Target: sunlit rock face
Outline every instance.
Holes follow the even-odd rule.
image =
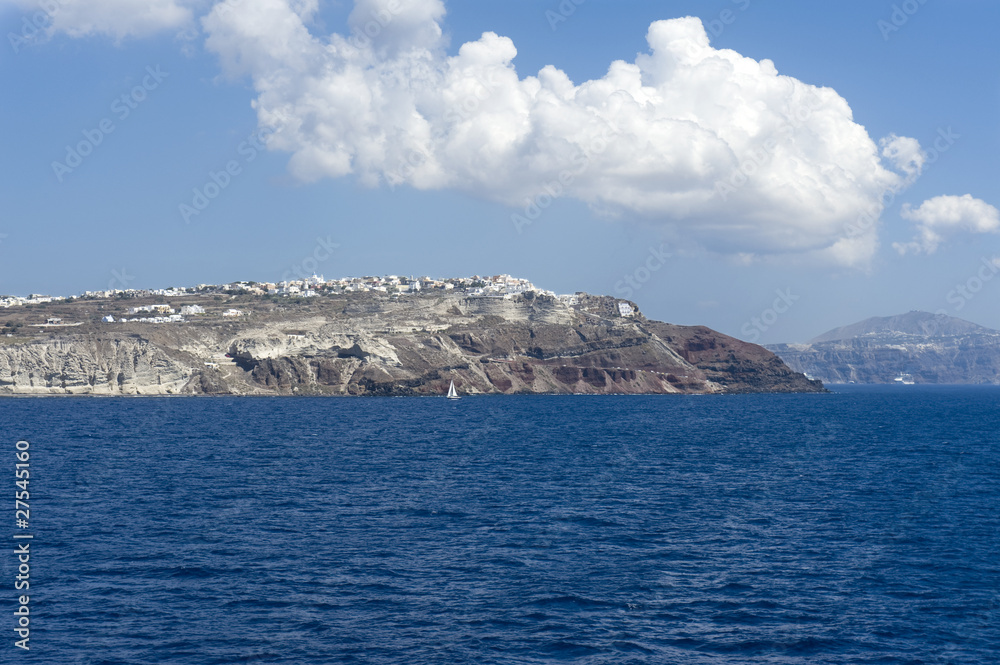
[[[79,326],[9,339],[0,349],[0,394],[84,394],[107,395],[219,394],[441,395],[453,379],[460,393],[641,394],[753,392],[811,392],[823,390],[764,349],[701,327],[687,327],[647,320],[631,302],[631,311],[611,297],[579,295],[573,304],[550,296],[531,293],[505,298],[433,293],[396,297],[359,292],[295,303],[259,301],[248,316],[228,319],[213,311],[183,323],[166,324],[85,322]]]

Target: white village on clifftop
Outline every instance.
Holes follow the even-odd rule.
[[[577,295],[558,295],[551,291],[538,288],[526,279],[503,275],[439,279],[424,277],[415,278],[392,275],[383,276],[349,277],[329,280],[315,274],[307,278],[274,282],[242,281],[218,285],[200,284],[194,287],[159,289],[111,289],[100,291],[86,291],[80,295],[67,297],[32,294],[25,296],[0,296],[0,308],[5,308],[73,300],[124,300],[153,297],[166,299],[196,295],[238,295],[280,298],[310,298],[328,295],[369,292],[384,294],[393,298],[433,291],[461,293],[469,297],[496,298],[510,299],[530,292],[559,299],[570,305],[576,304]],[[106,323],[176,323],[185,321],[185,317],[206,313],[200,305],[185,305],[177,309],[166,303],[127,308],[127,316],[105,316],[102,320]],[[633,315],[633,308],[627,303],[619,303],[619,314],[626,317]],[[239,309],[229,309],[221,315],[228,317],[240,317],[250,313]],[[58,319],[50,319],[44,326],[68,326]]]

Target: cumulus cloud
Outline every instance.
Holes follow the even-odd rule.
[[[772,62],[713,47],[699,18],[656,21],[647,30],[648,51],[631,61],[614,61],[603,77],[577,83],[554,64],[523,78],[512,64],[518,50],[509,38],[488,32],[449,55],[442,25],[446,13],[443,0],[356,0],[344,34],[317,35],[311,30],[318,0],[226,0],[215,5],[201,21],[207,44],[230,74],[252,78],[259,123],[275,131],[267,147],[290,153],[289,170],[303,181],[353,176],[368,186],[458,190],[511,206],[514,227],[523,232],[553,200],[564,196],[582,200],[600,214],[659,224],[677,240],[745,259],[785,255],[828,259],[844,265],[865,265],[878,249],[878,221],[887,193],[899,192],[919,176],[925,159],[917,140],[891,135],[876,143],[854,119],[848,103],[831,88],[817,87],[779,73]],[[107,33],[122,36],[185,23],[196,0],[41,0],[58,4],[52,27],[73,34]]]
[[[894,243],[893,247],[900,253],[933,254],[948,236],[961,232],[978,233],[1000,233],[1000,210],[986,202],[967,194],[963,196],[940,196],[925,201],[915,210],[908,204],[903,205],[900,214],[903,218],[912,222],[916,228],[916,237],[910,243]]]
[[[27,19],[34,28],[44,30],[47,34],[64,33],[74,37],[80,37],[98,34],[108,35],[116,39],[145,36],[164,29],[180,29],[193,22],[192,7],[202,3],[195,0],[0,0],[0,4],[17,6],[26,13]]]
[[[512,63],[517,51],[511,39],[490,32],[447,55],[440,25],[446,11],[442,0],[358,0],[350,19],[350,34],[316,37],[308,29],[308,12],[280,0],[228,1],[237,11],[213,11],[203,21],[209,45],[231,72],[251,75],[258,95],[255,103],[261,124],[281,125],[268,147],[291,152],[290,171],[304,181],[353,175],[370,186],[410,186],[420,189],[456,189],[512,206],[515,224],[528,222],[537,208],[559,197],[576,197],[602,213],[657,222],[711,250],[742,256],[789,254],[820,256],[848,265],[866,264],[878,247],[877,225],[856,226],[865,212],[881,215],[883,194],[902,189],[920,173],[924,157],[916,140],[892,135],[877,145],[853,119],[849,104],[832,89],[817,87],[778,73],[773,63],[713,48],[700,20],[691,17],[653,22],[646,37],[651,49],[631,62],[613,61],[604,77],[576,84],[555,65],[522,79]]]

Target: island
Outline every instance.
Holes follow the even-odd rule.
[[[941,312],[933,313],[914,310],[904,314],[884,317],[874,317],[829,331],[805,343],[767,345],[768,349],[780,356],[790,367],[830,384],[858,383],[863,384],[1000,384],[1000,332]]]
[[[674,325],[645,318],[635,302],[583,292],[561,296],[509,275],[443,279],[386,276],[326,280],[316,275],[274,283],[248,282],[153,290],[117,289],[60,297],[38,295],[0,297],[0,395],[319,395],[444,396],[453,381],[460,395],[509,394],[698,394],[824,392],[823,384],[794,371],[770,351],[701,326]]]

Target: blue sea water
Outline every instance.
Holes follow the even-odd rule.
[[[427,664],[540,663],[744,664],[749,663],[999,663],[1000,648],[1000,388],[856,386],[825,395],[481,397],[453,401],[431,398],[68,398],[0,400],[4,474],[12,485],[14,441],[23,437],[31,442],[31,651],[13,648],[15,558],[10,534],[2,561],[3,662],[132,664],[315,663]]]

